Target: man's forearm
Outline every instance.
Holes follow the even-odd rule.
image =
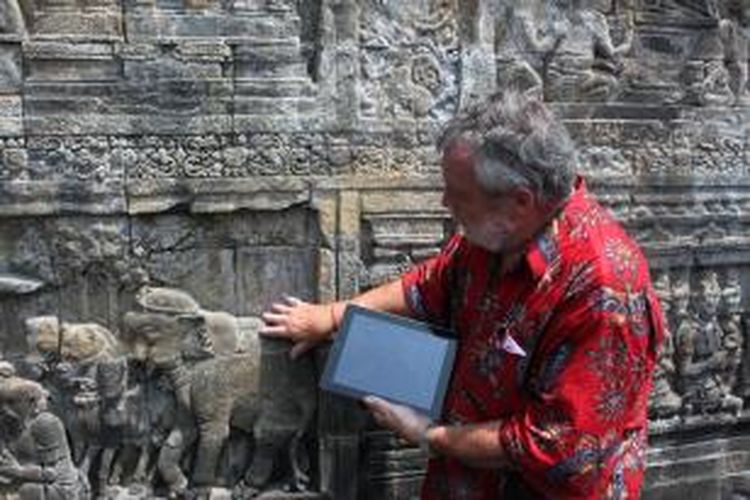
[[[333,317],[336,328],[338,328],[341,324],[347,304],[351,303],[375,310],[393,313],[393,314],[406,315],[410,315],[410,310],[406,302],[402,287],[401,280],[397,280],[387,283],[367,291],[349,300],[331,303],[331,313]]]
[[[481,468],[499,468],[508,466],[507,457],[499,440],[499,433],[500,421],[459,426],[455,425],[440,425],[428,429],[425,437],[432,450],[439,454],[457,459],[469,466]]]

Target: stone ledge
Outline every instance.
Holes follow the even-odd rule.
[[[14,217],[35,216],[59,214],[100,214],[104,215],[124,213],[126,208],[125,188],[122,180],[112,179],[102,183],[95,184],[87,182],[64,181],[60,182],[28,181],[16,181],[9,183],[0,183],[0,217]]]

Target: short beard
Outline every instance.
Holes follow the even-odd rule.
[[[465,226],[462,227],[463,233],[466,239],[473,244],[493,253],[505,253],[509,248],[509,236],[506,230],[486,221],[478,227],[469,228]]]

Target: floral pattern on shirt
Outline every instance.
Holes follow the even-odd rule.
[[[498,438],[515,474],[539,498],[571,499],[638,498],[645,465],[634,457],[633,435],[646,436],[646,408],[657,347],[663,335],[661,322],[652,319],[661,314],[642,253],[617,222],[588,193],[580,180],[571,198],[543,232],[529,246],[520,266],[504,275],[498,276],[500,257],[475,246],[457,234],[442,253],[401,276],[406,296],[414,314],[425,313],[424,319],[445,325],[446,320],[455,330],[460,345],[444,406],[444,421],[452,423],[499,421]],[[508,471],[472,468],[445,457],[431,460],[422,492],[422,499],[503,499],[502,490],[509,477]],[[509,338],[518,349],[507,349]]]

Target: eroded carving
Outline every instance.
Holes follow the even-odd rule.
[[[673,389],[675,381],[676,369],[674,362],[674,356],[675,350],[672,335],[672,327],[667,319],[670,315],[673,299],[669,271],[664,271],[654,278],[654,287],[660,299],[665,317],[666,325],[663,343],[659,354],[654,372],[653,387],[649,402],[649,413],[652,418],[667,418],[677,414],[682,406],[682,399]]]
[[[221,484],[217,476],[219,458],[231,428],[238,429],[253,437],[255,452],[237,494],[252,495],[270,486],[278,467],[287,471],[289,488],[296,491],[308,489],[309,483],[306,455],[298,448],[315,409],[313,377],[306,383],[304,376],[288,387],[278,383],[285,376],[283,370],[268,368],[273,356],[262,359],[258,337],[245,337],[242,343],[243,352],[237,352],[242,339],[237,318],[226,313],[204,311],[189,294],[177,289],[145,287],[139,291],[136,301],[141,310],[128,312],[124,318],[129,348],[139,360],[147,363],[164,376],[176,399],[175,422],[159,452],[157,464],[159,474],[173,494],[183,495],[189,487],[208,488]],[[182,468],[183,456],[195,440],[197,444],[192,470],[188,472]],[[304,375],[309,366],[303,362],[297,369],[296,375]],[[270,382],[270,369],[277,381]]]
[[[454,95],[456,90],[455,59],[451,55],[426,45],[418,48],[388,49],[363,49],[361,53],[362,84],[361,101],[361,113],[363,117],[391,120],[401,118],[433,118],[440,117],[455,108]]]
[[[21,7],[22,3],[17,0],[4,0],[0,9],[0,35],[12,34],[22,36],[26,33],[26,23],[23,11]]]
[[[85,275],[97,275],[106,279],[115,287],[135,289],[146,282],[148,278],[144,269],[129,252],[127,237],[124,226],[120,223],[108,221],[99,221],[92,223],[78,220],[28,226],[15,244],[15,248],[10,260],[12,267],[46,282],[61,285],[79,280]]]
[[[686,63],[683,74],[683,82],[685,90],[684,102],[699,104],[703,106],[721,106],[731,104],[734,98],[730,87],[730,78],[727,69],[721,60],[693,60]]]
[[[742,292],[739,274],[735,268],[725,273],[722,290],[722,299],[719,312],[719,323],[723,332],[722,346],[726,353],[726,359],[722,375],[725,386],[733,390],[734,394],[741,394],[737,387],[738,373],[745,347],[741,318],[741,308]]]
[[[82,500],[90,497],[87,479],[74,465],[62,421],[47,409],[47,391],[38,383],[15,375],[11,365],[2,361],[3,367],[0,377],[0,408],[3,424],[3,438],[0,444],[0,488],[13,490],[22,500],[38,499],[53,500]]]
[[[457,41],[457,23],[456,18],[457,4],[456,0],[429,0],[427,13],[424,9],[424,2],[414,1],[395,2],[386,0],[365,0],[361,5],[360,22],[361,29],[360,40],[367,46],[378,46],[382,47],[412,43],[421,37],[426,37],[441,46],[453,46]]]
[[[608,101],[616,92],[619,84],[618,77],[622,70],[622,56],[631,49],[634,31],[632,11],[626,18],[626,31],[622,41],[616,45],[612,41],[608,19],[599,11],[578,0],[552,1],[540,14],[540,9],[529,8],[509,9],[506,14],[512,24],[509,43],[515,44],[517,53],[529,54],[528,59],[520,60],[517,56],[510,72],[514,74],[506,80],[525,87],[533,87],[537,82],[542,82],[545,99],[553,101]]]
[[[167,494],[178,497],[189,495],[250,498],[270,490],[305,493],[314,485],[309,431],[316,408],[316,376],[313,358],[291,362],[288,342],[268,340],[261,343],[257,331],[262,322],[254,317],[237,317],[225,312],[204,310],[189,293],[174,288],[142,287],[134,297],[135,308],[124,315],[122,333],[116,334],[100,324],[67,322],[53,315],[30,317],[25,320],[30,355],[17,361],[35,380],[19,378],[13,365],[0,360],[0,415],[3,421],[0,443],[0,493],[14,493],[25,499],[40,481],[48,487],[47,495],[32,498],[65,499],[86,498],[90,491],[99,498],[151,498]],[[57,476],[35,475],[22,468],[53,459],[42,455],[25,461],[12,447],[25,426],[55,444],[62,469]],[[18,410],[9,406],[17,385],[51,400],[48,416],[36,420],[29,407]],[[251,450],[231,457],[228,439],[231,432]],[[163,483],[168,491],[157,489]]]
[[[708,271],[701,275],[695,295],[691,296],[686,276],[681,276],[675,290],[678,322],[676,333],[676,359],[684,406],[686,413],[698,413],[721,411],[739,412],[742,407],[742,400],[733,394],[722,376],[727,365],[727,353],[723,345],[724,335],[717,317],[721,300],[721,290],[716,272]],[[692,299],[694,313],[687,308]]]
[[[124,477],[124,470],[130,469],[123,461],[125,447],[133,447],[139,456],[131,479],[145,486],[148,449],[145,434],[150,426],[141,419],[145,403],[139,386],[128,387],[128,364],[119,340],[106,328],[94,323],[64,323],[54,316],[40,316],[26,319],[28,341],[35,356],[41,356],[46,374],[45,381],[53,395],[53,410],[62,417],[71,440],[73,455],[82,472],[92,479],[94,488],[100,495],[108,494],[108,487],[119,485]],[[97,463],[96,473],[91,469]]]
[[[725,16],[720,20],[719,27],[723,48],[724,60],[729,79],[728,85],[734,97],[734,104],[746,104],[748,95],[748,43],[750,43],[750,3],[744,0],[730,0],[725,3]]]

